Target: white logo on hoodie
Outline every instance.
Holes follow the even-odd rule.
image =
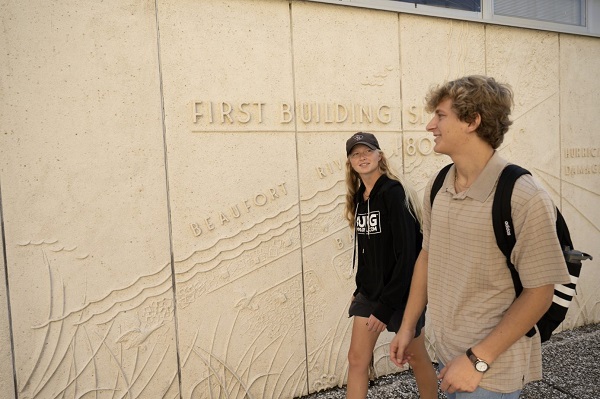
[[[377,234],[381,233],[380,215],[380,211],[375,211],[368,214],[358,214],[356,218],[356,230],[358,234]]]

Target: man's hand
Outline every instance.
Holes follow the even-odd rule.
[[[483,377],[483,373],[477,371],[466,355],[461,355],[450,361],[440,372],[438,378],[441,382],[440,389],[445,392],[451,393],[460,392],[473,392],[479,385]]]
[[[369,331],[380,333],[384,331],[387,325],[382,322],[376,318],[376,317],[371,314],[367,321],[367,327]]]
[[[413,353],[407,353],[406,349],[411,342],[414,337],[415,333],[414,331],[406,331],[401,328],[396,335],[395,335],[390,344],[390,358],[395,365],[399,367],[403,367],[412,357]]]

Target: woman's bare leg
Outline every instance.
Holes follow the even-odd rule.
[[[371,360],[376,342],[379,336],[378,332],[369,331],[366,325],[368,318],[354,316],[350,347],[348,355],[349,366],[346,399],[365,399],[367,395],[369,380],[368,373]]]

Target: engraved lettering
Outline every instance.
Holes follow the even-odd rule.
[[[259,193],[254,196],[254,204],[258,206],[264,206],[267,202],[267,198],[265,194]]]
[[[360,122],[363,123],[363,116],[365,116],[370,124],[373,120],[372,114],[372,110],[370,106],[365,107],[361,105],[360,108]]]
[[[345,163],[342,161],[338,160],[333,160],[332,162],[328,162],[325,166],[321,166],[315,167],[317,174],[320,179],[322,179],[328,176],[329,175],[333,175],[336,171],[341,170],[345,167]]]
[[[411,156],[415,155],[416,153],[416,149],[415,142],[414,138],[408,138],[407,140],[406,153]]]
[[[198,106],[202,106],[202,102],[192,102],[192,115],[193,123],[197,123],[199,118],[200,118],[205,115],[198,111]]]
[[[262,207],[271,202],[279,200],[283,195],[287,195],[286,183],[284,182],[274,187],[268,188],[264,192],[254,194],[251,198],[239,201],[246,208],[246,213],[250,213],[253,207]],[[223,226],[227,222],[231,222],[232,218],[236,219],[242,217],[242,213],[240,210],[239,204],[235,204],[223,211],[216,211],[212,217],[206,217],[202,219],[206,231],[211,231],[216,229],[215,223],[213,221],[217,216],[221,222],[219,226]],[[197,223],[190,223],[189,225],[193,235],[197,237],[203,233],[203,228]]]
[[[287,103],[282,103],[281,108],[281,122],[284,123],[289,123],[293,120],[293,116],[292,109],[291,105]]]
[[[285,182],[280,184],[277,186],[281,188],[284,195],[287,195],[287,190],[285,186]]]
[[[222,102],[216,102],[192,101],[192,122],[196,124],[203,120],[207,120],[211,125],[214,121],[213,112],[213,106],[218,110],[217,113],[221,115],[216,118],[220,119],[221,124],[229,123],[230,124],[238,123],[243,125],[252,122],[259,123],[263,123],[263,108],[266,103],[258,102],[242,102],[238,103]],[[289,116],[290,121],[294,116]]]
[[[385,124],[387,124],[391,122],[391,116],[390,107],[385,105],[378,107],[377,116],[379,121]]]
[[[220,212],[219,211],[219,216],[221,221],[221,225],[224,225],[225,222],[229,222],[229,220],[225,215],[224,213]]]
[[[333,102],[319,104],[318,102],[301,102],[295,103],[281,102],[279,112],[279,119],[281,124],[288,124],[293,122],[295,117],[299,115],[299,121],[307,125],[324,123],[329,124],[370,123],[377,122],[388,125],[392,120],[392,110],[390,106],[383,104],[364,104]],[[222,124],[235,124],[246,125],[251,123],[262,124],[266,103],[261,102],[195,101],[191,101],[191,116],[193,124],[207,123],[211,124],[218,120]],[[412,107],[410,111],[416,115],[417,107]]]
[[[591,164],[589,165],[583,165],[565,166],[565,172],[566,176],[584,175],[595,174],[600,174],[600,164]]]
[[[392,153],[391,155],[395,155],[395,156],[399,155],[403,147],[402,140],[402,138],[396,137],[396,141],[395,139],[396,144],[393,148]]]
[[[271,188],[270,187],[269,191],[271,195],[271,197],[273,200],[277,198],[279,198],[279,196],[276,191],[275,189]]]
[[[230,207],[231,211],[231,212],[234,218],[239,218],[241,215],[240,211],[237,205]]]
[[[342,123],[346,121],[348,116],[348,112],[347,108],[343,105],[341,104],[337,104],[336,111],[336,122],[338,123]]]
[[[409,107],[408,112],[410,116],[408,121],[412,124],[417,124],[419,120],[418,118],[417,111],[418,107],[414,105]]]
[[[565,151],[565,158],[577,158],[596,157],[600,156],[600,148],[566,148]]]
[[[190,223],[190,227],[194,236],[197,237],[201,235],[202,234],[202,230],[198,224],[196,223]]]
[[[210,216],[209,218],[205,218],[204,220],[208,230],[210,231],[216,228],[215,227],[215,226],[210,219]]]
[[[262,123],[263,121],[262,116],[264,103],[263,103],[258,102],[254,104],[257,105],[258,109],[258,123]]]
[[[432,153],[433,152],[433,148],[435,143],[431,137],[424,137],[419,140],[418,147],[419,152],[424,155],[428,155]]]
[[[330,110],[332,114],[333,112],[333,111],[326,103],[325,108],[325,118],[324,122],[327,123],[332,123],[334,122],[333,115],[330,115]]]
[[[320,179],[321,178],[325,178],[326,176],[326,175],[322,167],[316,167],[317,173]]]
[[[300,113],[301,119],[303,123],[309,123],[312,119],[312,112],[311,107],[309,103],[302,103],[300,106]]]
[[[244,123],[244,124],[249,122],[251,118],[250,112],[246,111],[245,108],[246,107],[250,104],[248,103],[241,103],[239,106],[239,111],[246,117],[242,118],[238,117],[237,119],[240,123]]]
[[[579,175],[595,175],[600,174],[600,164],[595,163],[581,164],[581,162],[586,162],[595,161],[595,158],[600,157],[600,147],[574,147],[572,148],[566,148],[564,154],[564,158],[575,161],[577,158],[580,163],[577,165],[565,165],[564,173],[567,177],[571,177]]]
[[[416,138],[410,137],[406,140],[405,151],[408,156],[414,156],[418,154],[426,156],[432,154],[435,143],[432,137],[426,136],[428,137],[422,137]]]
[[[335,239],[335,240],[337,248],[338,249],[342,249],[344,246],[344,244],[342,240],[338,238]]]
[[[221,123],[225,123],[225,118],[227,118],[229,122],[229,123],[233,123],[233,119],[230,114],[232,110],[232,107],[230,103],[226,102],[221,102]]]

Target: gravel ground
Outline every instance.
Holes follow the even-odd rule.
[[[600,381],[600,370],[597,366],[600,356],[600,324],[592,324],[575,329],[558,333],[542,345],[544,376],[544,380],[531,383],[526,385],[520,397],[522,399],[600,399],[600,389],[597,385]],[[407,371],[378,378],[369,390],[367,399],[418,399],[418,393],[411,371]],[[345,387],[331,389],[302,397],[297,399],[345,399]],[[447,398],[443,393],[439,392],[439,399]]]

